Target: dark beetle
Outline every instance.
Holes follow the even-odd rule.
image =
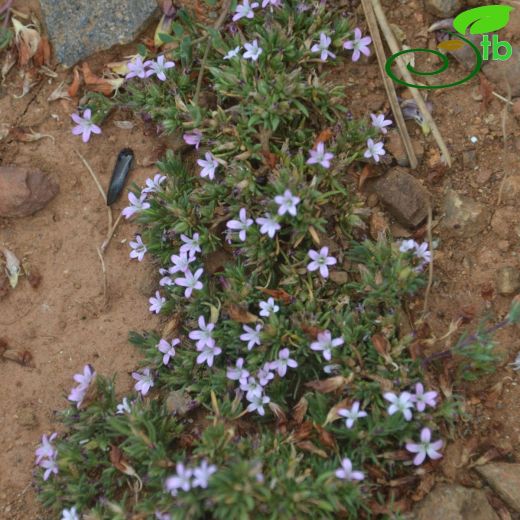
[[[126,178],[132,166],[134,155],[133,150],[126,148],[120,151],[113,171],[107,195],[107,206],[113,204],[119,197],[124,186]]]

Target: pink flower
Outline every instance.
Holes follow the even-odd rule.
[[[417,383],[415,387],[415,394],[412,394],[412,400],[415,404],[416,409],[420,412],[423,412],[426,408],[426,406],[435,407],[436,405],[437,392],[434,391],[424,392],[424,388],[421,383]]]
[[[264,405],[270,403],[270,399],[267,395],[260,396],[256,395],[250,395],[251,399],[247,400],[251,402],[247,407],[247,411],[250,412],[257,411],[261,417],[265,415]]]
[[[311,343],[310,348],[315,351],[322,351],[325,360],[330,361],[332,357],[332,349],[344,344],[344,341],[342,337],[332,339],[332,333],[328,330],[324,331],[319,333],[318,332],[317,341]]]
[[[391,403],[387,410],[390,416],[398,412],[402,413],[406,421],[410,421],[412,418],[412,412],[413,404],[412,395],[407,392],[402,392],[398,397],[395,393],[388,392],[384,394],[384,398]]]
[[[248,370],[244,368],[244,358],[238,358],[235,367],[228,367],[226,375],[228,379],[232,380],[236,380],[240,382],[240,384],[247,382],[247,380],[250,374]]]
[[[235,13],[232,19],[233,21],[237,21],[242,18],[245,17],[250,19],[254,18],[254,14],[253,9],[257,8],[259,5],[256,1],[250,4],[249,0],[243,0],[243,5],[237,5]]]
[[[319,164],[325,168],[329,168],[331,164],[330,165],[330,161],[335,155],[329,152],[326,152],[324,142],[319,142],[315,150],[310,150],[310,157],[307,161],[307,164]]]
[[[190,145],[195,146],[196,149],[198,149],[202,138],[202,133],[199,129],[194,129],[191,133],[187,133],[183,135],[183,138],[186,143]]]
[[[147,194],[142,192],[139,198],[138,198],[131,192],[128,193],[128,198],[131,204],[131,205],[127,207],[122,210],[122,214],[127,220],[135,214],[141,212],[150,208],[150,203],[144,201],[146,200]]]
[[[342,417],[346,418],[346,428],[351,429],[356,421],[360,418],[367,417],[367,412],[360,410],[360,405],[359,401],[355,401],[350,409],[342,409],[338,410],[338,415],[342,416]]]
[[[255,329],[246,325],[243,325],[243,329],[245,333],[240,336],[241,341],[249,342],[247,347],[249,351],[256,345],[261,345],[260,334],[262,330],[262,325],[258,324]]]
[[[194,330],[189,333],[189,338],[198,342],[196,345],[198,349],[200,349],[207,345],[208,346],[214,346],[215,342],[212,336],[213,331],[215,327],[215,324],[210,322],[206,325],[204,316],[200,315],[198,319],[199,330]]]
[[[51,458],[53,459],[45,459],[41,461],[39,465],[46,470],[44,474],[43,478],[46,482],[51,474],[58,474],[58,467],[57,462],[55,458]]]
[[[141,235],[136,235],[135,241],[130,241],[129,244],[132,249],[129,256],[133,259],[137,258],[139,262],[142,261],[147,250],[146,245],[142,241]]]
[[[196,360],[197,364],[201,364],[206,362],[209,367],[213,367],[214,357],[218,355],[222,352],[221,348],[217,346],[213,343],[214,344],[206,344],[202,347],[197,347],[198,352],[202,352],[198,356]]]
[[[89,364],[86,364],[83,369],[83,373],[75,374],[73,378],[79,385],[76,387],[72,388],[71,392],[68,397],[68,400],[72,401],[77,403],[77,408],[79,409],[90,385],[94,379],[96,374],[95,372]]]
[[[204,489],[208,487],[209,477],[217,471],[217,467],[214,465],[208,465],[207,461],[203,460],[199,467],[194,468],[193,473],[192,487],[200,487]]]
[[[298,196],[293,196],[290,190],[285,190],[284,194],[275,196],[275,201],[279,206],[278,211],[278,215],[283,216],[286,212],[293,216],[297,216],[297,206],[301,200]]]
[[[188,256],[188,252],[184,251],[177,255],[171,255],[172,268],[171,266],[168,271],[170,274],[174,274],[178,272],[184,273],[189,269],[189,265],[195,260],[195,256],[192,255]]]
[[[443,445],[442,439],[431,443],[431,430],[428,428],[422,428],[420,436],[420,443],[407,443],[406,448],[409,452],[418,454],[413,459],[414,465],[420,465],[423,463],[427,456],[433,460],[439,459],[443,456],[439,451]]]
[[[145,78],[146,76],[145,64],[144,64],[140,55],[137,55],[134,60],[128,62],[127,67],[129,71],[125,77],[127,80],[134,77]]]
[[[192,239],[183,234],[180,235],[181,240],[185,243],[180,247],[180,252],[189,254],[191,256],[195,256],[197,252],[201,252],[200,241],[200,237],[199,233],[195,233]]]
[[[150,312],[155,312],[153,313],[159,314],[162,308],[166,302],[166,298],[162,297],[159,291],[156,291],[155,297],[153,297],[149,298],[150,308],[149,307]]]
[[[367,141],[367,149],[364,154],[364,158],[369,158],[373,157],[376,162],[379,162],[380,158],[386,154],[386,152],[384,148],[384,144],[381,142],[374,143],[374,142],[370,137]]]
[[[151,60],[145,61],[144,66],[149,66],[149,70],[146,71],[146,77],[148,77],[155,74],[160,81],[166,81],[166,70],[170,68],[175,67],[175,63],[173,61],[169,61],[165,62],[165,57],[163,55],[158,56],[156,61]]]
[[[56,432],[49,437],[47,435],[43,435],[42,438],[41,443],[38,447],[35,452],[36,459],[35,464],[39,464],[43,459],[48,458],[55,458],[57,452],[55,447],[52,445],[52,441],[58,436]]]
[[[263,389],[261,385],[256,381],[255,377],[249,376],[246,380],[242,379],[240,381],[240,389],[244,392],[246,392],[246,399],[251,400],[254,396],[261,397],[263,393]]]
[[[82,139],[84,143],[88,142],[92,133],[101,134],[101,128],[93,123],[91,120],[91,109],[86,109],[83,113],[83,117],[81,117],[76,113],[71,114],[71,118],[77,125],[72,130],[73,135],[82,135]]]
[[[280,224],[267,212],[264,217],[260,217],[256,219],[256,223],[261,226],[260,231],[261,234],[267,234],[271,239],[275,237],[276,232],[280,230],[281,228]]]
[[[270,363],[270,369],[277,371],[280,377],[284,377],[287,371],[287,367],[294,368],[298,366],[297,362],[289,357],[290,353],[289,348],[285,348],[280,350],[278,359]]]
[[[175,356],[175,346],[181,343],[179,339],[173,339],[170,344],[167,340],[161,339],[157,347],[160,352],[164,354],[163,359],[163,364],[168,365],[170,358]]]
[[[215,172],[219,164],[215,157],[211,152],[206,152],[205,156],[205,160],[201,159],[197,160],[197,164],[202,167],[200,174],[201,177],[207,177],[211,180],[214,180],[215,176]]]
[[[174,281],[175,284],[180,286],[185,287],[185,291],[184,295],[186,298],[190,298],[194,290],[199,290],[203,289],[203,284],[199,280],[203,272],[203,268],[199,268],[194,274],[188,269],[187,271],[183,273],[185,277],[176,278]]]
[[[340,479],[351,481],[359,480],[359,481],[364,479],[364,474],[359,471],[352,471],[352,463],[349,458],[344,458],[341,463],[341,468],[337,469],[335,472],[336,477]]]
[[[168,178],[158,173],[151,179],[146,179],[146,185],[147,187],[142,190],[142,193],[154,193],[162,191],[162,183]]]
[[[178,463],[176,467],[176,475],[170,477],[166,479],[165,486],[166,490],[171,493],[172,496],[176,496],[179,489],[181,489],[185,491],[189,491],[191,487],[191,478],[193,474],[193,470],[191,469],[185,468],[184,464]]]
[[[239,238],[242,242],[246,241],[246,237],[247,229],[254,223],[253,219],[247,218],[246,209],[242,207],[239,212],[239,220],[232,220],[228,221],[226,225],[228,229],[234,230],[235,231],[239,231]]]
[[[351,60],[355,62],[359,60],[361,53],[366,56],[370,56],[370,50],[368,47],[372,41],[370,37],[362,37],[362,31],[357,27],[354,31],[354,39],[344,42],[343,47],[348,50],[354,50],[353,55]]]
[[[330,51],[328,49],[331,43],[331,38],[322,32],[320,35],[320,44],[314,44],[311,49],[311,52],[316,53],[321,53],[321,61],[326,61],[329,56],[333,59],[335,59],[336,55]]]
[[[373,114],[369,114],[372,120],[372,126],[377,129],[380,130],[383,134],[387,134],[387,129],[385,127],[393,124],[393,120],[386,120],[384,114],[377,115]]]
[[[140,372],[133,372],[132,376],[137,382],[134,387],[136,391],[140,392],[142,396],[146,396],[150,389],[150,388],[154,386],[154,382],[153,377],[151,373],[150,368],[145,368]]]
[[[329,275],[329,271],[328,266],[335,265],[337,262],[336,258],[328,255],[328,247],[325,246],[318,252],[314,250],[309,250],[308,255],[312,261],[307,265],[307,269],[310,273],[319,269],[320,273],[323,278],[327,278]]]
[[[245,42],[244,47],[246,51],[243,55],[244,60],[245,59],[250,59],[253,61],[257,61],[260,55],[263,51],[263,49],[262,48],[258,46],[258,43],[257,38],[250,43],[246,43]]]

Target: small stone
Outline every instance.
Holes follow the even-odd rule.
[[[117,44],[121,45],[132,42],[150,19],[157,11],[157,0],[89,0],[85,2],[65,0],[40,0],[41,6],[48,32],[58,61],[68,67],[98,51],[105,50]]]
[[[335,283],[339,285],[342,285],[348,282],[349,278],[349,276],[347,272],[341,271],[330,271],[329,275],[331,280]]]
[[[31,170],[24,168],[12,166],[0,166],[0,217],[23,217],[28,216],[40,210],[44,207],[56,196],[59,191],[59,186],[53,179],[39,170]]]
[[[376,179],[369,179],[366,183],[366,188],[369,192],[376,193],[382,203],[388,210],[401,224],[411,227],[416,227],[426,219],[430,202],[430,194],[415,177],[414,177],[404,168],[396,167],[383,176]]]
[[[520,272],[515,268],[510,266],[506,266],[498,270],[497,275],[497,290],[499,294],[507,296],[514,294],[520,289]]]
[[[443,19],[448,18],[452,16],[462,9],[463,4],[462,0],[425,0],[425,7],[427,11],[436,16]]]
[[[410,165],[407,153],[398,131],[392,129],[388,134],[388,136],[385,142],[385,149],[395,158],[398,165],[404,167],[410,166]],[[412,145],[419,163],[421,163],[424,156],[424,147],[418,140],[412,140]]]
[[[508,82],[510,84],[512,97],[520,96],[520,83],[517,78],[520,78],[520,45],[512,45],[512,50],[513,50],[511,58],[505,61],[494,60],[490,59],[484,65],[482,70],[491,83],[493,83],[502,94],[507,95],[507,90],[506,86]]]
[[[510,507],[519,514],[520,512],[520,464],[504,463],[492,463],[482,466],[478,466],[475,468],[478,472],[504,501]]]
[[[477,164],[476,160],[477,162],[476,150],[472,149],[473,150],[467,150],[463,151],[463,165],[465,169],[469,169],[473,170],[476,166]]]
[[[448,230],[453,236],[466,238],[475,236],[483,231],[489,223],[489,208],[467,197],[462,196],[450,189],[444,199],[443,208],[446,217],[442,221],[442,226]]]
[[[502,190],[502,200],[505,204],[509,205],[515,205],[518,201],[520,197],[520,175],[510,175],[505,179]]]
[[[458,485],[442,484],[438,484],[427,496],[424,500],[417,505],[414,512],[413,520],[500,520],[487,500],[485,491],[481,489],[476,489],[468,488]]]

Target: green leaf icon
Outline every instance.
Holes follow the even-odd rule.
[[[453,22],[453,26],[458,33],[465,35],[468,28],[470,26],[470,34],[481,34],[498,31],[508,25],[510,13],[514,8],[504,5],[492,5],[474,8],[463,12],[456,17]]]

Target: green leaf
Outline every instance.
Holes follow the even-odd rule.
[[[175,38],[172,36],[168,34],[164,33],[160,33],[159,32],[158,37],[163,43],[171,43],[175,41]]]
[[[138,44],[137,48],[138,52],[142,57],[146,57],[147,55],[147,51],[146,47],[142,44]]]
[[[183,35],[184,31],[184,29],[182,25],[176,22],[174,22],[172,26],[173,31],[175,35],[179,37]]]
[[[301,102],[296,99],[293,100],[294,105],[307,117],[309,117],[309,113],[307,109]]]
[[[483,6],[468,10],[463,12],[456,17],[453,22],[453,26],[460,34],[465,35],[469,26],[470,28],[470,34],[482,34],[497,31],[507,26],[510,17],[510,13],[514,8],[504,5],[492,5],[490,6]]]

